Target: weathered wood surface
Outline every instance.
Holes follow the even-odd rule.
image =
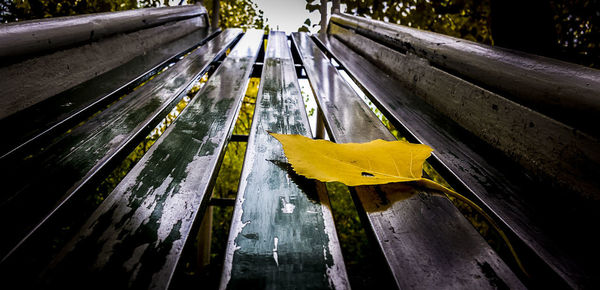
[[[575,192],[586,198],[600,200],[600,182],[595,173],[600,171],[600,140],[514,102],[502,96],[475,85],[432,66],[417,57],[400,53],[332,23],[330,32],[362,55],[386,70],[397,79],[401,80],[406,87],[425,100],[435,108],[483,140],[492,145],[536,175],[537,178]]]
[[[10,58],[37,53],[43,53],[73,45],[95,41],[120,33],[126,33],[161,25],[170,22],[196,17],[201,17],[204,27],[208,26],[206,18],[207,13],[205,7],[198,5],[179,6],[130,10],[126,11],[98,13],[84,15],[50,18],[18,22],[0,25],[0,60],[5,61]]]
[[[82,125],[65,134],[38,152],[25,152],[0,160],[0,169],[5,180],[0,198],[0,223],[6,236],[0,241],[0,253],[2,258],[35,227],[98,174],[107,169],[110,162],[117,156],[125,155],[142,140],[188,91],[193,84],[208,68],[211,62],[217,57],[224,54],[229,44],[239,36],[242,30],[226,30],[163,73]]]
[[[551,276],[555,272],[573,288],[587,273],[574,263],[576,254],[564,252],[584,248],[586,252],[595,251],[593,247],[588,246],[597,242],[580,242],[589,239],[582,236],[587,223],[583,222],[585,213],[572,211],[565,215],[556,215],[557,212],[565,212],[565,199],[547,199],[548,194],[559,195],[546,185],[540,184],[527,175],[523,174],[519,166],[477,138],[408,90],[394,78],[333,37],[319,37],[319,39],[335,58],[362,87],[372,96],[373,100],[396,128],[404,132],[410,141],[427,144],[436,149],[429,160],[455,189],[472,198],[504,225],[505,231],[513,233],[529,247],[531,251],[552,267]],[[531,275],[542,275],[549,280],[548,273],[543,273],[541,267],[528,268]],[[574,248],[574,242],[580,246]]]
[[[0,158],[14,150],[38,142],[43,139],[67,130],[82,120],[128,92],[168,65],[178,61],[181,56],[212,38],[218,31],[201,29],[174,41],[166,43],[148,52],[140,51],[138,56],[118,67],[23,110],[0,120],[0,129],[3,133],[4,142],[0,145]]]
[[[600,131],[596,125],[600,120],[600,70],[593,69],[565,62],[515,51],[485,45],[426,31],[345,14],[333,14],[330,21],[351,29],[385,44],[408,53],[414,54],[427,60],[434,65],[497,92],[514,101],[527,106],[574,127],[599,135]]]
[[[163,289],[167,288],[196,217],[202,217],[207,204],[227,140],[231,134],[236,116],[245,92],[246,83],[262,42],[263,31],[253,30],[247,32],[180,116],[88,220],[79,233],[63,250],[55,262],[49,269],[46,276],[52,286],[73,286],[81,283],[92,284],[94,288],[110,288]]]
[[[447,198],[435,195],[433,191],[422,190],[402,185],[356,187],[355,191],[359,205],[366,214],[369,222],[399,288],[435,289],[440,288],[475,288],[479,289],[508,287],[516,289],[525,288],[515,275],[495,253]],[[305,34],[293,33],[293,40],[298,49],[308,76],[323,113],[329,136],[337,142],[365,142],[375,139],[396,140],[339,74],[336,69],[310,38]]]
[[[247,288],[278,289],[304,288],[311,289],[348,289],[349,285],[333,220],[325,185],[297,175],[289,168],[280,143],[267,132],[310,136],[310,130],[287,38],[283,32],[270,32],[267,49],[253,121],[226,253],[225,265],[220,288],[237,289]]]

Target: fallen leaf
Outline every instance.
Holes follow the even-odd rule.
[[[443,192],[447,195],[454,196],[467,204],[478,212],[496,229],[508,246],[519,267],[527,275],[525,269],[506,235],[490,216],[476,204],[460,194],[433,181],[422,177],[423,164],[433,150],[429,146],[422,144],[414,144],[403,141],[392,141],[376,140],[366,143],[345,143],[339,144],[324,140],[315,140],[299,135],[290,135],[269,133],[282,144],[285,155],[295,172],[308,178],[328,182],[338,181],[348,186],[375,185],[402,182],[414,182],[420,186]],[[412,194],[410,188],[401,188],[400,192]]]
[[[325,182],[337,181],[352,186],[382,184],[397,182],[418,181],[422,179],[423,163],[430,155],[433,150],[427,145],[410,143],[403,141],[392,141],[376,140],[366,143],[347,143],[339,144],[324,140],[315,140],[299,135],[290,135],[271,133],[282,145],[286,156],[295,172],[308,178],[315,179]]]

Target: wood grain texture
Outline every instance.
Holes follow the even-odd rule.
[[[26,152],[0,160],[0,169],[6,180],[0,199],[0,223],[8,237],[0,241],[0,253],[4,256],[37,225],[103,170],[115,156],[124,155],[146,136],[152,129],[175,105],[187,92],[191,86],[206,70],[215,57],[224,54],[228,44],[237,38],[241,30],[228,30],[197,50],[165,72],[159,75],[147,84],[113,105],[71,132],[60,137],[40,152]]]
[[[248,78],[262,42],[262,31],[252,30],[247,32],[176,121],[170,126],[156,143],[88,220],[79,233],[63,250],[46,274],[51,286],[73,286],[83,282],[92,284],[94,288],[105,289],[110,288],[167,289],[193,223],[197,216],[202,217],[207,204],[218,165],[221,161],[225,145],[233,129],[235,119],[244,95]]]
[[[417,189],[404,185],[393,184],[385,186],[371,186],[354,188],[360,208],[366,213],[368,220],[399,288],[434,289],[438,288],[461,289],[469,288],[488,289],[507,287],[516,289],[525,288],[519,280],[447,198],[436,195],[431,191]],[[393,140],[395,139],[339,74],[335,68],[307,34],[293,33],[293,40],[299,51],[306,71],[324,116],[331,138],[337,142],[365,142],[375,139]]]
[[[600,180],[596,177],[595,172],[600,172],[600,140],[512,101],[502,96],[473,84],[430,65],[414,55],[405,55],[338,26],[331,25],[331,33],[348,45],[404,83],[405,87],[412,91],[442,113],[449,117],[461,126],[501,151],[534,174],[540,179],[577,193],[586,198],[600,200]]]
[[[331,21],[356,31],[390,47],[414,54],[428,61],[433,65],[499,93],[517,103],[522,104],[578,129],[584,130],[597,136],[600,132],[596,125],[599,121],[600,103],[600,70],[543,57],[477,43],[436,33],[346,14],[333,14]]]
[[[281,145],[268,132],[310,136],[310,130],[287,38],[283,32],[270,32],[267,49],[253,121],[226,253],[226,259],[220,289],[237,289],[248,288],[277,289],[306,288],[311,289],[349,289],[349,284],[334,225],[325,185],[299,176],[293,172],[287,163]]]

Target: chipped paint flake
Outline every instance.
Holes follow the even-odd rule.
[[[273,257],[277,266],[279,266],[278,259],[278,237],[274,237],[274,242]]]
[[[286,214],[290,214],[293,213],[294,209],[295,209],[295,205],[292,204],[287,202],[284,197],[281,197],[281,201],[283,206],[281,209],[282,212]]]

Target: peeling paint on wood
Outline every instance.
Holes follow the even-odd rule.
[[[109,287],[147,289],[167,289],[193,223],[197,216],[202,216],[207,204],[212,182],[216,176],[215,171],[222,157],[226,141],[231,133],[237,112],[245,91],[245,80],[249,77],[252,65],[258,54],[262,38],[262,31],[251,30],[247,32],[176,121],[171,125],[149,151],[88,220],[79,233],[63,250],[46,274],[52,286],[72,286],[84,281],[105,289]]]
[[[239,189],[226,254],[226,259],[220,288],[236,289],[245,288],[284,289],[289,288],[348,289],[349,285],[334,225],[325,185],[296,175],[287,163],[281,145],[266,131],[311,136],[290,50],[284,32],[270,32],[254,118]]]
[[[23,160],[23,156],[14,156],[0,161],[0,167],[4,173],[7,181],[0,197],[0,224],[8,237],[0,240],[0,252],[3,256],[38,223],[43,222],[43,218],[52,213],[55,208],[74,194],[110,162],[112,158],[121,153],[129,146],[137,144],[139,138],[145,137],[162,117],[167,114],[180,98],[186,94],[189,86],[205,71],[216,56],[225,52],[226,45],[235,39],[242,30],[230,30],[223,33],[173,66],[169,71],[159,75],[150,82],[88,121],[83,125],[72,130],[71,134],[65,134],[31,158]]]

